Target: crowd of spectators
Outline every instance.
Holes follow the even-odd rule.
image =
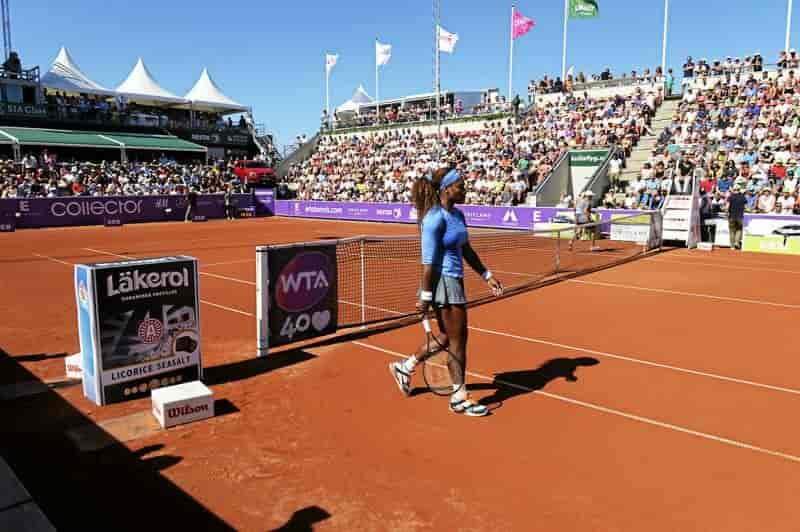
[[[676,113],[660,139],[660,143],[645,166],[640,177],[628,183],[624,190],[618,187],[616,196],[623,191],[625,203],[651,204],[670,190],[674,192],[693,176],[708,199],[711,215],[725,211],[728,197],[735,190],[745,193],[747,212],[789,214],[800,214],[800,136],[800,80],[793,69],[783,69],[776,78],[771,79],[755,72],[748,74],[725,74],[726,80],[703,89],[687,90]]]
[[[560,77],[552,78],[546,75],[540,81],[530,80],[528,87],[529,101],[533,101],[535,94],[551,94],[564,92],[569,93],[574,90],[589,89],[593,86],[616,80],[622,84],[652,83],[666,79],[660,66],[653,69],[647,68],[641,71],[632,70],[629,74],[625,72],[615,76],[608,67],[598,74],[593,74],[587,77],[586,73],[580,72],[576,75],[568,71],[565,80]],[[671,76],[671,70],[667,73]]]
[[[236,192],[241,190],[240,181],[233,175],[233,161],[215,161],[209,164],[179,164],[164,156],[152,162],[139,163],[103,162],[99,163],[79,162],[59,162],[55,156],[45,150],[38,156],[32,153],[26,155],[20,163],[7,159],[0,159],[0,198],[23,198],[72,196],[157,195],[175,195],[184,194],[191,190],[200,193],[217,193],[226,191],[230,183]]]
[[[727,56],[724,60],[720,59],[716,59],[710,62],[705,58],[701,58],[696,61],[689,55],[683,66],[683,76],[684,80],[690,80],[696,77],[747,74],[753,72],[762,72],[764,68],[763,58],[759,52],[754,54],[745,56],[744,58]]]
[[[432,121],[437,119],[437,113],[435,102],[426,103],[398,104],[381,105],[379,109],[372,107],[367,107],[357,112],[338,113],[334,111],[331,122],[332,129],[342,129],[372,126],[384,126],[396,124],[408,124]],[[488,101],[485,97],[483,102],[474,106],[470,110],[465,109],[463,101],[457,98],[452,103],[439,106],[439,115],[442,120],[464,117],[502,113],[509,111],[509,106],[504,97],[500,97],[493,101]],[[323,109],[320,119],[323,129],[327,129],[329,114]]]
[[[247,131],[247,121],[243,114],[235,122],[230,116],[225,118],[218,114],[198,111],[193,112],[194,123],[188,110],[160,108],[142,105],[129,101],[123,96],[111,97],[86,94],[70,94],[60,91],[44,90],[44,100],[49,118],[61,120],[90,121],[123,125],[143,125],[166,128],[183,129],[193,128],[211,130],[238,129]]]
[[[585,93],[581,96],[572,95],[531,109],[524,117],[483,122],[472,129],[455,133],[445,130],[442,135],[422,133],[411,128],[376,133],[322,136],[316,153],[308,159],[291,167],[284,183],[291,193],[302,200],[332,200],[347,201],[408,202],[414,180],[425,175],[442,162],[457,162],[466,176],[467,204],[514,205],[524,202],[527,193],[534,190],[549,173],[562,152],[570,148],[613,146],[620,148],[620,166],[642,134],[650,133],[649,124],[662,98],[660,93],[638,90],[634,94],[599,100],[591,98]]]

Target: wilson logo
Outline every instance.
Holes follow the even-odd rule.
[[[189,287],[189,273],[187,268],[183,268],[180,272],[176,271],[170,272],[155,272],[143,273],[138,270],[120,272],[116,280],[113,275],[107,276],[107,292],[108,296],[113,296],[143,290],[166,287],[172,288],[185,287]]]
[[[201,404],[196,406],[186,405],[180,407],[170,408],[167,409],[167,418],[173,418],[186,416],[198,413],[207,412],[209,411],[209,406],[206,404]]]
[[[329,292],[331,285],[333,268],[328,256],[319,252],[306,252],[295,256],[283,269],[278,277],[275,289],[276,304],[285,311],[294,312],[309,309],[321,301]]]

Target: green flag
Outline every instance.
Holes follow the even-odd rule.
[[[569,0],[569,18],[592,18],[598,16],[599,12],[598,0]]]

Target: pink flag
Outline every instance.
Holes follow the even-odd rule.
[[[515,10],[513,15],[512,24],[512,38],[516,39],[526,34],[531,28],[535,26],[535,22],[531,19],[521,14]]]

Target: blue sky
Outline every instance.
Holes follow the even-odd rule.
[[[325,105],[324,54],[327,49],[341,56],[331,75],[331,107],[345,102],[359,84],[374,94],[374,38],[393,45],[391,62],[381,69],[380,93],[382,100],[433,90],[433,29],[431,1],[392,2],[357,0],[330,1],[232,0],[225,2],[202,0],[81,0],[70,2],[47,0],[11,0],[12,42],[26,66],[38,64],[46,71],[61,45],[66,45],[84,73],[111,89],[122,82],[140,55],[162,86],[179,95],[188,91],[205,65],[228,96],[253,107],[256,119],[274,132],[282,145],[301,133],[311,133],[318,127],[320,111]],[[687,55],[717,57],[761,52],[767,62],[773,62],[784,41],[787,0],[671,0],[668,65],[679,68]],[[663,0],[599,0],[600,17],[588,20],[572,20],[569,25],[568,64],[589,73],[609,65],[615,73],[660,64]],[[480,0],[442,0],[442,26],[460,36],[455,54],[442,56],[442,86],[447,90],[498,88],[504,95],[507,91],[510,4]],[[561,74],[563,1],[535,2],[518,0],[516,9],[535,20],[538,26],[515,43],[514,90],[524,95],[528,79]],[[795,4],[792,44],[800,48],[800,1]]]

